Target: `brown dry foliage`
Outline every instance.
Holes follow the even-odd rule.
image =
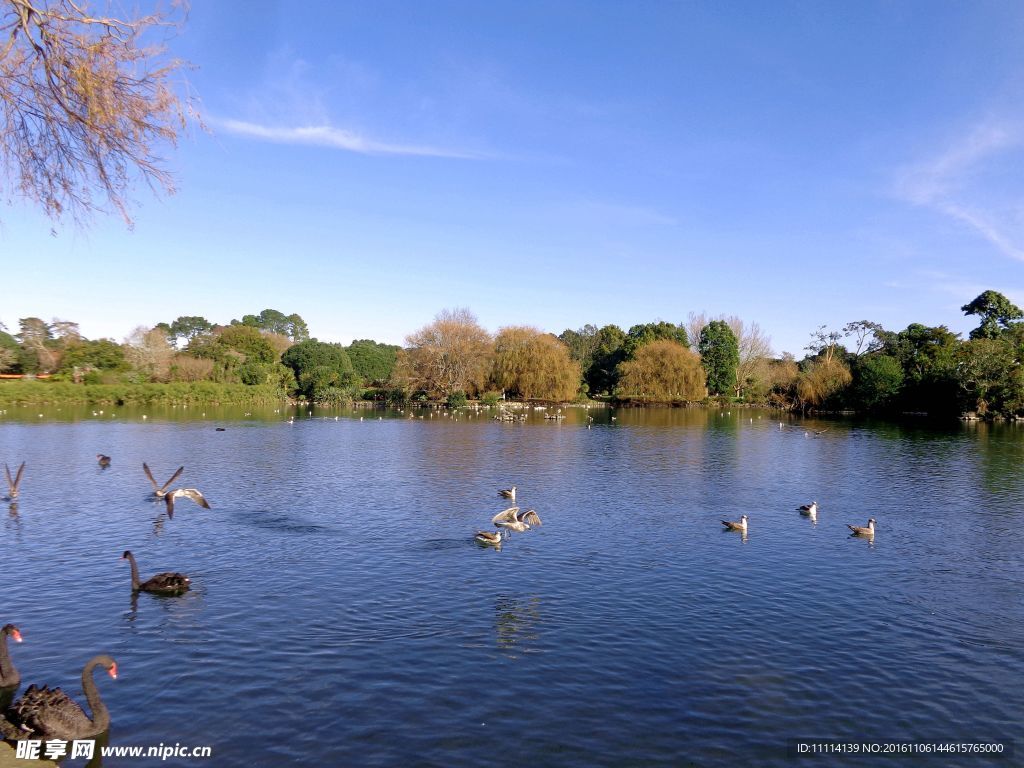
[[[0,155],[3,191],[30,199],[55,221],[67,215],[79,224],[106,205],[118,210],[130,226],[128,192],[135,179],[143,180],[153,189],[173,193],[173,182],[157,152],[161,144],[173,145],[184,130],[191,103],[175,94],[171,81],[185,63],[165,56],[165,46],[142,41],[179,24],[171,18],[183,9],[181,4],[172,5],[173,14],[158,11],[133,19],[93,13],[88,0],[0,0]]]
[[[810,363],[800,375],[797,384],[797,395],[802,404],[812,406],[817,406],[824,402],[827,398],[852,382],[852,376],[848,366],[836,358],[827,355]]]
[[[406,338],[407,349],[402,364],[411,385],[434,395],[446,396],[461,390],[472,396],[484,388],[491,365],[493,342],[488,332],[479,325],[475,316],[468,309],[442,310],[432,322]]]
[[[640,347],[632,360],[619,365],[619,383],[616,393],[622,399],[655,402],[693,401],[704,399],[707,395],[704,370],[697,355],[676,342],[669,340],[658,340]]]
[[[185,354],[175,354],[170,363],[168,377],[170,381],[185,382],[194,382],[212,380],[215,365],[213,360],[193,357]]]
[[[496,338],[492,379],[496,387],[525,399],[564,401],[572,400],[578,392],[581,378],[580,364],[572,360],[567,346],[551,335],[532,327],[516,326],[501,329]]]

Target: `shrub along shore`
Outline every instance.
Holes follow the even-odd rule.
[[[150,404],[268,405],[286,402],[285,392],[273,386],[206,382],[180,383],[110,384],[75,384],[68,382],[31,381],[0,381],[0,406],[17,405],[83,404],[99,405]]]

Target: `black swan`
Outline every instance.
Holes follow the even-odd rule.
[[[17,644],[23,641],[20,632],[14,624],[8,624],[0,628],[0,688],[16,688],[20,682],[20,676],[9,657],[7,645],[7,638],[12,637]]]
[[[167,512],[169,517],[173,517],[175,499],[180,498],[187,498],[193,501],[200,506],[207,509],[212,508],[198,489],[190,488],[182,488],[165,493],[164,498]]]
[[[92,714],[91,719],[79,705],[61,690],[33,685],[9,708],[0,720],[0,730],[4,738],[13,740],[31,738],[45,740],[55,739],[68,740],[91,738],[106,732],[110,725],[109,713],[100,696],[93,677],[93,669],[102,665],[113,679],[117,678],[117,664],[110,656],[98,655],[90,660],[84,667],[81,678],[83,690]]]
[[[25,462],[22,462],[17,472],[16,476],[12,477],[11,473],[7,464],[4,464],[7,482],[9,490],[5,500],[14,501],[18,498],[20,485],[25,467]]]
[[[97,458],[99,466],[103,468],[108,468],[111,464],[111,457],[106,455],[101,454],[97,454]]]
[[[167,488],[177,479],[184,470],[184,466],[180,467],[163,486],[159,486],[155,480],[148,465],[144,461],[143,466],[145,474],[152,484],[154,491],[154,495],[158,498],[164,498]]]
[[[181,594],[189,590],[190,579],[183,574],[167,572],[158,574],[144,582],[140,583],[139,575],[135,559],[131,551],[125,551],[121,557],[129,561],[131,568],[132,591],[145,591],[158,594],[171,595]]]

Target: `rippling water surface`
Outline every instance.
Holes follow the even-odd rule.
[[[0,623],[16,622],[26,641],[11,650],[24,681],[60,685],[78,697],[81,664],[100,651],[118,659],[119,680],[96,676],[113,718],[111,745],[210,744],[216,766],[328,765],[333,766],[680,766],[791,765],[786,740],[799,737],[865,741],[1011,739],[1024,718],[1024,472],[1024,428],[1009,425],[938,428],[877,423],[799,422],[757,411],[630,411],[608,412],[567,410],[567,419],[501,424],[481,415],[345,413],[301,413],[292,426],[279,414],[128,411],[111,415],[16,408],[0,417],[0,461],[28,463],[18,506],[0,508]],[[513,484],[522,506],[537,508],[544,527],[514,536],[498,551],[476,545],[471,536],[505,506],[495,490]],[[179,569],[192,577],[195,589],[180,599],[131,594],[124,549],[134,550],[143,575]],[[213,510],[180,500],[172,520],[151,500],[142,461],[166,478],[183,463],[182,486],[201,488]],[[875,541],[849,537],[846,523],[862,524],[878,519]],[[749,537],[723,531],[719,521],[750,515]],[[821,504],[816,525],[794,510],[814,498]],[[93,458],[100,451],[114,458],[106,471]],[[106,759],[105,765],[140,765],[146,761]]]

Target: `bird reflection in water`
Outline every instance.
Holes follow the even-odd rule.
[[[520,653],[532,652],[539,637],[538,627],[541,622],[540,598],[535,596],[526,598],[519,596],[505,595],[496,597],[495,610],[495,629],[498,648],[509,658],[515,658]]]

